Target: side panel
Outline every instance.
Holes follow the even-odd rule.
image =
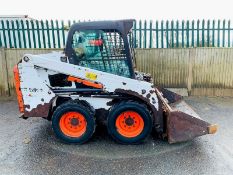
[[[121,90],[132,91],[151,103],[157,111],[159,109],[158,100],[153,84],[146,82],[128,78],[119,76],[104,72],[99,71],[92,69],[87,68],[58,61],[56,60],[58,59],[52,59],[49,54],[41,56],[39,55],[28,55],[26,56],[30,57],[32,63],[37,66],[45,69],[61,73],[75,77],[88,80],[90,81],[99,83],[103,85],[103,87],[104,91],[109,92],[115,92]],[[90,73],[95,74],[96,79],[92,79],[88,76]]]

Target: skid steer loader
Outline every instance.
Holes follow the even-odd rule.
[[[77,23],[71,26],[64,52],[55,52],[47,54],[36,55],[26,54],[14,68],[15,83],[18,99],[19,109],[23,118],[34,117],[42,117],[52,121],[52,127],[56,136],[64,142],[71,143],[81,144],[87,141],[92,137],[97,123],[101,123],[106,125],[109,135],[117,142],[125,144],[136,144],[145,140],[152,131],[161,138],[167,138],[169,143],[180,142],[190,140],[198,136],[215,133],[217,129],[217,125],[213,125],[201,119],[182,99],[182,97],[165,89],[159,88],[152,83],[151,76],[145,73],[135,71],[135,56],[134,51],[131,45],[132,41],[131,31],[134,20],[121,20],[117,21],[104,21]]]

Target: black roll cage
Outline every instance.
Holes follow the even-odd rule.
[[[65,53],[68,58],[70,63],[78,65],[78,63],[75,58],[74,60],[75,55],[74,50],[72,47],[72,42],[73,38],[72,38],[75,32],[81,30],[117,30],[120,34],[122,37],[124,43],[125,51],[127,59],[128,67],[129,67],[130,77],[134,79],[135,77],[135,75],[133,65],[132,57],[130,49],[130,47],[127,36],[129,32],[132,28],[135,21],[135,20],[130,19],[128,20],[124,20],[104,21],[99,21],[87,22],[83,22],[77,23],[72,25],[69,31],[67,40],[66,44]]]

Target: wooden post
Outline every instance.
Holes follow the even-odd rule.
[[[0,48],[0,96],[4,96],[6,95],[10,96],[10,91],[9,86],[8,75],[6,55],[5,48]]]
[[[193,68],[195,56],[195,53],[196,49],[189,49],[189,59],[188,70],[187,85],[188,95],[191,95],[192,90],[193,74]]]

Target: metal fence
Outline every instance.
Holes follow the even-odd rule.
[[[202,47],[233,47],[233,29],[231,26],[231,21],[221,20],[199,20],[195,21],[136,21],[133,28],[134,42],[134,48],[179,48]],[[47,20],[43,21],[33,20],[15,20],[11,21],[7,20],[0,20],[0,47],[13,48],[64,48],[69,27],[73,24],[81,21],[66,21],[68,22],[53,20],[49,21]]]
[[[68,30],[71,25],[71,21],[68,21],[67,25],[64,24],[64,21],[51,20],[51,21],[45,20],[47,21],[27,20],[19,20],[9,21],[7,20],[3,21],[3,19],[0,23],[0,46],[8,48],[63,48],[65,44],[67,33]]]
[[[209,20],[205,21],[205,20],[199,21],[201,20],[193,21],[157,21],[156,22],[150,21],[151,22],[145,21],[138,21],[134,26],[135,47],[142,48],[179,48],[202,47],[233,47],[233,28],[231,28],[231,21],[221,20],[216,21],[214,20]]]

